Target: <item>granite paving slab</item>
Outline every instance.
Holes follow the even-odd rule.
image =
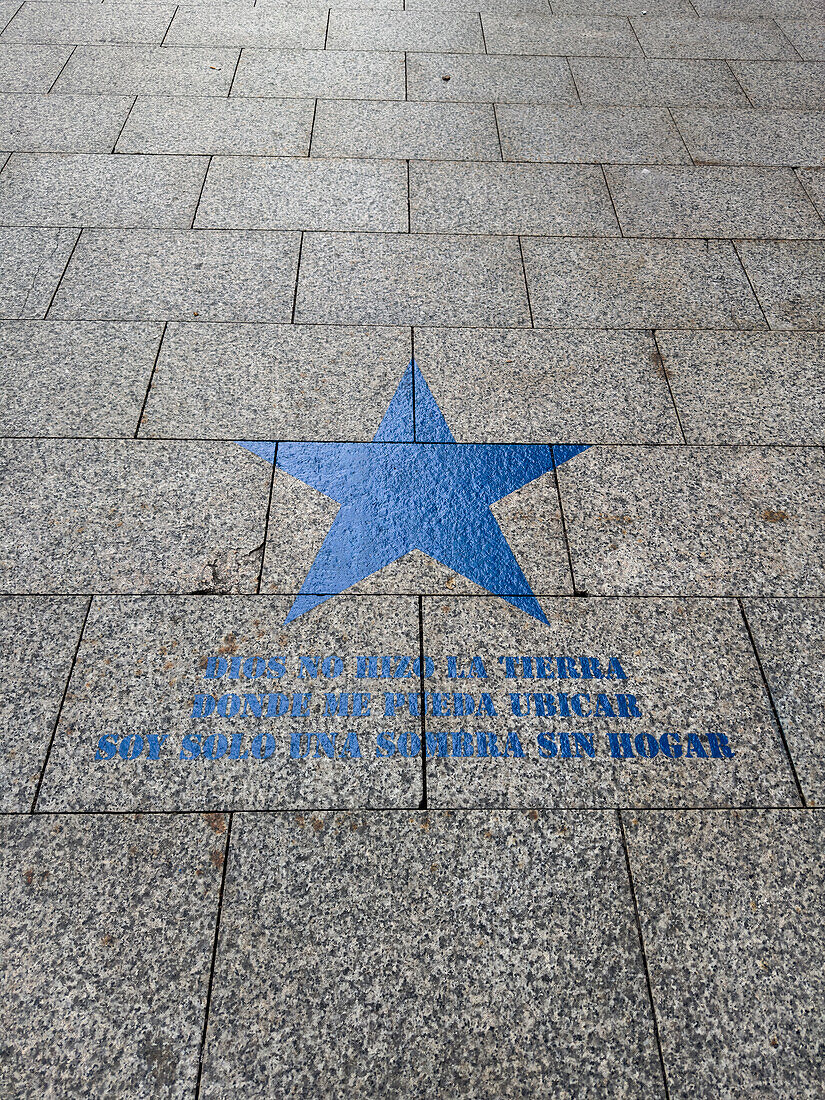
[[[797,17],[803,19],[816,19],[822,10],[818,0],[692,0],[693,6],[698,14],[703,17],[714,16],[721,18],[750,18],[762,16],[776,19]]]
[[[549,235],[618,236],[620,232],[601,169],[596,166],[581,167],[529,164],[484,164],[411,162],[410,167],[410,221],[413,232],[509,233]]]
[[[415,53],[407,56],[407,98],[413,100],[456,101],[559,104],[570,105],[578,103],[576,90],[565,58],[442,54]]]
[[[511,13],[534,12],[550,15],[550,5],[547,0],[404,0],[404,9],[411,11],[427,11],[504,12]]]
[[[699,110],[675,110],[674,118],[695,162],[706,164],[813,166],[825,164],[825,115],[816,111]]]
[[[825,327],[825,247],[816,242],[790,241],[754,242],[744,241],[737,245],[740,256],[771,328],[778,329],[812,328],[816,329]]]
[[[258,47],[309,49],[324,49],[327,14],[324,9],[289,9],[270,7],[238,8],[222,5],[214,7],[178,7],[164,44],[185,46]]]
[[[113,46],[82,46],[77,48],[55,84],[53,92],[141,95],[227,95],[240,51],[233,49],[117,45]]]
[[[518,240],[514,238],[452,235],[310,234],[304,237],[294,321],[313,323],[360,324],[424,324],[520,327],[531,323]]]
[[[424,600],[424,649],[434,658],[435,674],[424,686],[431,691],[426,714],[428,806],[436,807],[534,806],[545,807],[800,805],[799,795],[739,609],[734,600],[546,598],[540,601],[548,622],[542,623],[511,606],[488,598],[450,597]],[[582,455],[564,465],[572,468]]]
[[[690,163],[690,158],[667,110],[663,108],[609,108],[500,105],[497,110],[504,159],[555,162],[664,163]]]
[[[248,157],[216,157],[212,162],[194,226],[208,228],[408,231],[407,166],[397,161],[246,158]]]
[[[415,334],[416,359],[458,442],[553,443],[561,440],[583,442],[678,442],[682,437],[652,337],[644,332],[555,331],[419,329]],[[609,388],[600,384],[609,377]]]
[[[519,15],[501,15],[481,13],[487,50],[493,54],[568,55],[618,57],[641,57],[639,44],[627,19],[588,15],[575,15],[552,17],[530,13]]]
[[[117,142],[117,152],[189,154],[251,154],[267,156],[304,156],[308,155],[314,108],[312,100],[289,100],[204,97],[142,97],[138,99]]]
[[[633,58],[611,59],[596,59],[576,57],[570,59],[571,70],[582,102],[588,106],[680,107],[685,106],[749,106],[748,101],[726,62],[718,60],[647,60]]]
[[[787,810],[735,811],[623,812],[623,817],[671,1099],[759,1096],[770,1100],[792,1096],[812,1100],[821,1090],[821,1050],[820,1007],[824,995],[822,881],[823,813]],[[688,939],[694,950],[683,950]]]
[[[227,837],[226,820],[220,815],[149,817],[14,816],[0,820],[2,893],[5,905],[3,944],[8,985],[3,1011],[4,1089],[22,1100],[54,1095],[79,1100],[93,1095],[128,1096],[137,1100],[156,1100],[191,1095],[195,1086]],[[94,1053],[108,1047],[118,1055],[110,1058]]]
[[[623,853],[615,818],[590,813],[540,814],[481,812],[473,814],[385,814],[241,815],[236,820],[226,886],[201,1093],[205,1100],[227,1095],[315,1097],[318,1080],[334,1095],[433,1098],[448,1095],[522,1097],[546,1090],[561,1100],[584,1096],[664,1096]],[[324,1027],[329,1018],[357,1021],[351,1028]],[[230,1041],[237,1028],[246,1036],[243,1048]],[[505,1045],[492,1040],[498,1034],[509,1036]],[[566,1043],[553,1041],[564,1028]]]
[[[20,0],[0,0],[0,29],[4,28],[11,20],[21,6]]]
[[[321,101],[317,105],[312,137],[312,157],[349,157],[460,160],[501,160],[501,150],[494,111],[490,104],[472,104],[357,101]]]
[[[262,462],[232,443],[71,440],[6,440],[0,441],[0,467],[8,489],[0,504],[0,592],[11,594],[109,592],[255,592],[260,569],[271,474]]]
[[[695,241],[555,240],[533,238],[524,240],[522,247],[534,321],[537,326],[564,327],[589,326],[608,328],[766,328],[764,318],[731,244],[726,241]]]
[[[639,17],[632,20],[633,27],[646,57],[707,59],[798,60],[796,51],[774,21],[770,19],[718,19],[674,18],[669,15],[662,17]]]
[[[299,234],[249,231],[113,230],[85,230],[70,262],[50,310],[50,317],[68,319],[179,320],[224,321],[290,321],[300,241]]]
[[[377,328],[346,328],[330,326],[171,323],[167,329],[139,434],[149,437],[173,436],[210,438],[372,441],[412,353],[409,329]]]
[[[797,175],[821,215],[825,219],[825,171],[821,169],[799,169]]]
[[[233,96],[294,96],[311,98],[401,100],[405,99],[405,70],[403,52],[378,53],[374,51],[267,50],[244,49],[232,89]]]
[[[136,428],[162,335],[162,324],[152,324],[55,321],[0,321],[0,360],[4,381],[4,402],[0,408],[0,436],[112,436],[132,436]]]
[[[103,156],[96,154],[70,154],[14,153],[0,178],[0,224],[13,225],[169,228],[188,228],[192,223],[208,164],[207,157],[154,156]]]
[[[2,32],[2,43],[23,42],[44,44],[53,43],[81,44],[114,43],[135,43],[160,44],[163,40],[176,9],[173,4],[131,3],[85,4],[42,2],[26,2]]]
[[[624,236],[667,237],[736,237],[806,239],[825,237],[825,225],[792,170],[787,168],[657,167],[607,167],[605,174]]]
[[[43,318],[48,310],[56,289],[78,239],[78,230],[71,229],[14,228],[0,228],[0,319]]]
[[[629,16],[646,15],[656,7],[656,0],[554,0],[552,6],[554,14],[587,14],[613,16]],[[674,15],[695,15],[693,0],[667,0],[668,11]]]
[[[763,109],[816,110],[825,109],[825,64],[808,62],[733,62],[730,67],[754,107]]]
[[[326,45],[328,50],[433,51],[456,53],[485,53],[480,20],[477,13],[413,11],[342,11],[333,9],[330,14]]]
[[[395,718],[386,717],[382,678],[359,675],[358,658],[387,653],[419,658],[417,601],[410,596],[387,599],[339,597],[306,617],[284,625],[293,597],[221,597],[96,599],[89,617],[41,792],[39,808],[83,810],[172,809],[372,807],[418,808],[422,794],[419,719],[399,710]],[[390,759],[383,755],[381,735],[398,748]]]
[[[5,150],[29,152],[87,152],[107,153],[111,152],[134,101],[127,96],[86,96],[18,94],[0,95],[0,146]]]
[[[0,43],[0,91],[4,93],[11,92],[25,92],[48,93],[72,52],[70,47],[31,45],[14,45]]]
[[[825,444],[825,334],[806,333],[660,332],[656,338],[688,443],[703,444],[766,444],[783,445]]]
[[[825,601],[794,599],[746,600],[745,609],[771,693],[808,805],[824,805],[825,789],[823,699],[825,695]]]
[[[825,21],[796,21],[784,20],[779,24],[783,32],[793,45],[798,55],[805,60],[821,62],[825,61]]]
[[[3,749],[0,759],[0,812],[28,812],[34,799],[67,682],[88,603],[83,598],[0,598],[0,623],[2,627],[0,684],[3,688],[0,709]]]
[[[720,447],[605,447],[593,448],[557,470],[576,585],[594,595],[763,596],[820,595],[825,589],[825,547],[821,536],[825,507],[825,456],[820,448]]]

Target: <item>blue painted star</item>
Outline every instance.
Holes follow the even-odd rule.
[[[586,448],[582,446],[457,444],[416,363],[409,363],[372,443],[241,443],[247,448],[285,471],[340,503],[339,511],[287,617],[287,623],[416,549],[545,623],[545,616],[489,507]]]

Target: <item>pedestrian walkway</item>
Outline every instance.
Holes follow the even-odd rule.
[[[0,0],[0,956],[0,1097],[16,1100],[608,1100],[815,1100],[825,1092],[825,819],[825,9],[820,0],[344,0],[329,9],[325,0]]]

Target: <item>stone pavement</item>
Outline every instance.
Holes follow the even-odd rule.
[[[193,0],[182,4],[117,0],[0,0],[0,463],[0,846],[0,1097],[4,1100],[274,1100],[278,1098],[813,1100],[825,1093],[825,762],[825,7],[820,0],[356,0]]]

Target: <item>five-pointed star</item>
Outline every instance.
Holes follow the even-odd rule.
[[[341,506],[288,614],[286,623],[416,549],[545,623],[546,619],[489,506],[549,471],[585,447],[519,444],[457,444],[416,363],[409,363],[372,443],[279,443],[241,443],[252,452],[277,463],[277,467],[336,501]]]

